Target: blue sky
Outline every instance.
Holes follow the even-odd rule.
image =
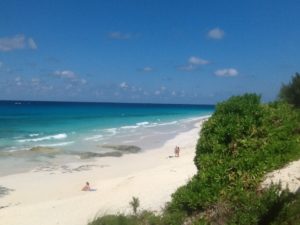
[[[238,0],[224,1],[219,0],[201,1],[135,0],[79,1],[26,1],[0,0],[0,99],[29,100],[124,102],[213,104],[230,96],[250,92],[255,92],[262,95],[264,101],[270,101],[275,99],[282,83],[287,83],[295,72],[299,72],[300,59],[299,55],[300,49],[299,39],[300,35],[300,0],[260,0],[242,1]]]

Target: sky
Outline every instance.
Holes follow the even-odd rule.
[[[198,0],[101,0],[97,1],[29,0],[24,1],[8,0],[0,0],[0,100],[86,101],[101,102],[165,103],[214,104],[231,96],[250,92],[260,94],[265,102],[275,100],[282,84],[287,83],[296,72],[300,72],[300,18],[300,0],[233,0],[229,1],[217,0],[202,1]]]

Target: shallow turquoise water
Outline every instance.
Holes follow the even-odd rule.
[[[85,103],[44,102],[0,102],[0,150],[29,149],[35,146],[68,146],[82,140],[89,141],[93,141],[114,135],[123,130],[133,130],[142,127],[153,127],[168,123],[174,123],[185,118],[204,116],[213,113],[214,106],[192,105],[169,105],[147,104]]]

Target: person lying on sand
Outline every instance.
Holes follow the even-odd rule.
[[[94,189],[90,188],[90,186],[89,182],[86,182],[86,185],[80,190],[85,191],[95,191],[98,189]]]
[[[91,189],[88,181],[87,183],[86,181],[86,185],[80,190],[85,191],[91,191]]]

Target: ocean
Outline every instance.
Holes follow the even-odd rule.
[[[162,145],[165,141],[179,133],[188,130],[200,117],[207,116],[213,113],[215,107],[211,105],[182,105],[148,104],[104,103],[47,102],[20,101],[0,101],[0,175],[15,172],[22,172],[42,164],[47,163],[68,162],[74,160],[86,159],[90,156],[106,156],[105,154],[114,152],[113,156],[120,156],[119,152],[125,148],[125,153],[130,153],[131,149],[127,146],[131,146],[135,151],[137,147],[144,151]]]

